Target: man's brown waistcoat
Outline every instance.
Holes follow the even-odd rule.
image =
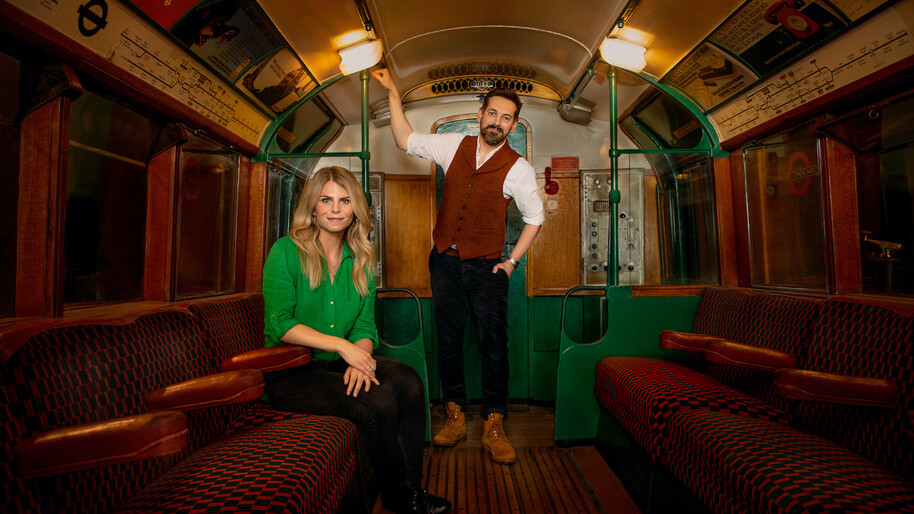
[[[505,214],[511,199],[505,199],[503,193],[503,183],[508,172],[520,156],[505,144],[480,168],[476,170],[476,137],[467,135],[461,143],[455,156],[446,173],[441,202],[433,234],[434,243],[439,253],[456,243],[461,260],[481,257],[490,258],[500,258],[502,252],[506,227]]]

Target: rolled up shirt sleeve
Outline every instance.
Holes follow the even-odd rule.
[[[290,253],[285,243],[295,244],[287,240],[280,240],[272,248],[265,262],[263,276],[263,293],[265,308],[265,346],[277,346],[282,344],[280,338],[293,327],[301,323],[293,316],[297,300],[295,282],[297,274],[301,274],[297,255],[294,251]],[[297,258],[290,260],[289,256]]]
[[[525,223],[531,225],[541,226],[545,221],[545,214],[543,204],[536,181],[535,170],[526,160],[519,159],[506,176],[504,187],[506,195],[513,197]]]
[[[418,157],[432,161],[439,165],[446,172],[457,151],[461,142],[466,136],[457,133],[435,134],[427,134],[414,132],[409,135],[407,146],[407,154],[411,156]]]

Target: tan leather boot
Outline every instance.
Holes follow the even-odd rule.
[[[434,446],[454,447],[459,441],[466,439],[467,435],[465,414],[457,404],[453,402],[447,402],[447,419],[443,427],[432,439]]]
[[[510,444],[506,436],[502,423],[503,415],[499,413],[491,413],[484,424],[484,432],[482,438],[482,444],[486,451],[488,451],[494,461],[503,464],[510,464],[515,463],[517,459],[515,450]]]

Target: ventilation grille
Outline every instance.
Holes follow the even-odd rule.
[[[464,77],[470,75],[479,75],[483,76],[487,75],[531,79],[535,78],[536,72],[531,68],[515,64],[501,63],[463,63],[444,66],[430,70],[428,74],[428,78],[433,81],[449,78],[458,77]]]
[[[518,93],[530,94],[534,89],[534,85],[529,81],[509,78],[477,77],[472,78],[463,78],[438,81],[429,85],[432,93],[436,95],[461,93],[472,92],[486,92],[492,89],[502,87],[514,89]]]

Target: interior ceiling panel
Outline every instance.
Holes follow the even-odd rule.
[[[652,0],[524,0],[441,2],[421,0],[257,0],[317,80],[322,83],[340,74],[336,40],[341,35],[364,28],[358,5],[364,4],[384,47],[385,60],[403,94],[435,80],[435,75],[443,69],[460,69],[464,64],[472,76],[473,65],[510,64],[523,65],[527,79],[552,89],[564,98],[585,74],[605,36],[616,29],[615,22],[626,7],[630,7],[626,26],[640,30],[649,37],[645,73],[661,78],[742,4],[742,0],[708,0],[701,4],[702,17],[693,16],[695,3]],[[322,94],[347,123],[358,123],[358,76],[353,76],[338,82]],[[609,119],[606,104],[607,87],[604,81],[594,81],[581,93],[581,97],[595,104],[592,119]],[[619,89],[633,88],[633,97],[645,88],[644,81],[622,75]],[[384,98],[384,93],[375,81],[371,81],[371,99]]]
[[[395,2],[384,0],[367,0],[370,14],[384,45],[387,61],[402,91],[408,91],[429,81],[428,70],[446,65],[477,62],[484,63],[522,63],[538,73],[534,79],[565,95],[586,70],[603,39],[610,30],[626,2],[622,0],[586,0],[562,3],[560,7],[552,0],[501,1],[471,0],[460,2],[429,2],[425,0],[403,0]]]

